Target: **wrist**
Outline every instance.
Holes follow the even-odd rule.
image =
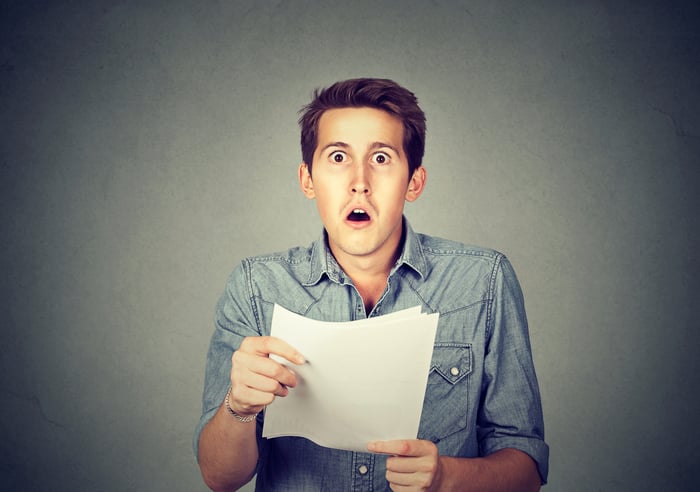
[[[241,423],[247,423],[255,421],[257,416],[260,412],[256,412],[252,414],[241,414],[235,411],[232,407],[230,402],[231,398],[231,392],[232,388],[229,387],[224,401],[224,405],[228,413]]]

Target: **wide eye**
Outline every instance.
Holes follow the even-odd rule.
[[[334,163],[343,163],[347,161],[348,160],[347,156],[344,152],[340,151],[333,151],[329,156],[329,160]]]
[[[378,152],[374,154],[373,153],[372,160],[373,163],[382,165],[387,164],[390,162],[390,156],[384,152]]]

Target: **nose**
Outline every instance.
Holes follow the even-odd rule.
[[[351,184],[351,190],[353,194],[357,193],[366,194],[370,194],[370,189],[367,168],[366,170],[366,165],[362,163],[358,163],[357,165],[353,166],[353,174]]]

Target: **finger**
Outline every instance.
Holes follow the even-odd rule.
[[[261,336],[259,337],[248,337],[244,339],[240,346],[239,350],[250,353],[255,353],[258,355],[266,357],[273,354],[283,358],[290,362],[298,365],[303,364],[305,360],[302,354],[288,343],[278,338],[269,336]]]
[[[390,471],[387,471],[385,478],[390,484],[391,489],[395,491],[407,489],[416,484],[413,482],[414,476],[411,474],[402,474]]]
[[[244,378],[237,378],[234,385],[241,385],[254,390],[275,395],[276,396],[285,396],[290,392],[286,385],[281,383],[275,379],[260,374],[250,373]]]
[[[252,374],[260,375],[270,379],[284,386],[295,387],[297,383],[296,374],[289,368],[270,358],[246,352],[237,351],[233,353],[232,362],[232,367],[231,376],[233,385],[237,382],[248,385],[252,385],[250,378]],[[267,389],[271,391],[275,388],[267,386]]]
[[[401,491],[426,491],[431,489],[432,484],[432,480],[430,476],[418,474],[398,474],[387,472],[386,479],[389,482],[391,490],[396,492]]]
[[[426,490],[432,486],[436,478],[437,470],[437,464],[425,456],[420,458],[388,458],[387,463],[386,479],[392,484],[399,486],[410,486],[415,489]],[[393,461],[392,465],[389,464],[389,460]]]
[[[401,457],[393,456],[388,458],[387,457],[386,466],[387,470],[400,474],[413,473],[430,474],[435,473],[437,466],[437,459],[431,456],[411,457]]]
[[[368,450],[374,453],[386,454],[400,456],[421,456],[431,454],[433,449],[435,446],[431,441],[417,440],[395,440],[393,441],[375,441],[368,443]]]
[[[257,390],[253,388],[246,387],[238,389],[235,394],[232,389],[230,405],[237,413],[242,413],[247,414],[259,412],[266,406],[273,402],[276,397],[274,394]]]
[[[241,410],[245,413],[250,413],[259,411],[265,406],[270,404],[278,396],[287,396],[289,392],[286,386],[271,378],[250,371],[246,368],[235,371],[232,375],[231,381],[230,406],[236,410]]]

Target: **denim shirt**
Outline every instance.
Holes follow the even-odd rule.
[[[390,272],[385,291],[370,313],[366,313],[363,300],[349,277],[344,273],[328,248],[325,233],[308,248],[294,248],[282,253],[245,259],[232,273],[216,309],[215,328],[207,358],[203,399],[203,414],[196,429],[194,443],[196,454],[201,431],[221,405],[229,385],[232,354],[247,336],[269,335],[274,303],[310,318],[327,321],[348,321],[385,314],[419,305],[423,312],[440,314],[420,423],[417,438],[434,441],[441,455],[460,457],[484,456],[505,448],[516,448],[535,459],[543,484],[548,474],[548,447],[544,440],[544,426],[538,386],[532,359],[523,298],[518,281],[508,260],[498,252],[415,233],[404,218],[404,240],[402,253]],[[264,415],[260,414],[257,421],[259,455],[256,483],[257,491],[387,491],[385,456],[325,448],[299,437],[261,438]],[[369,404],[366,419],[373,418]]]

